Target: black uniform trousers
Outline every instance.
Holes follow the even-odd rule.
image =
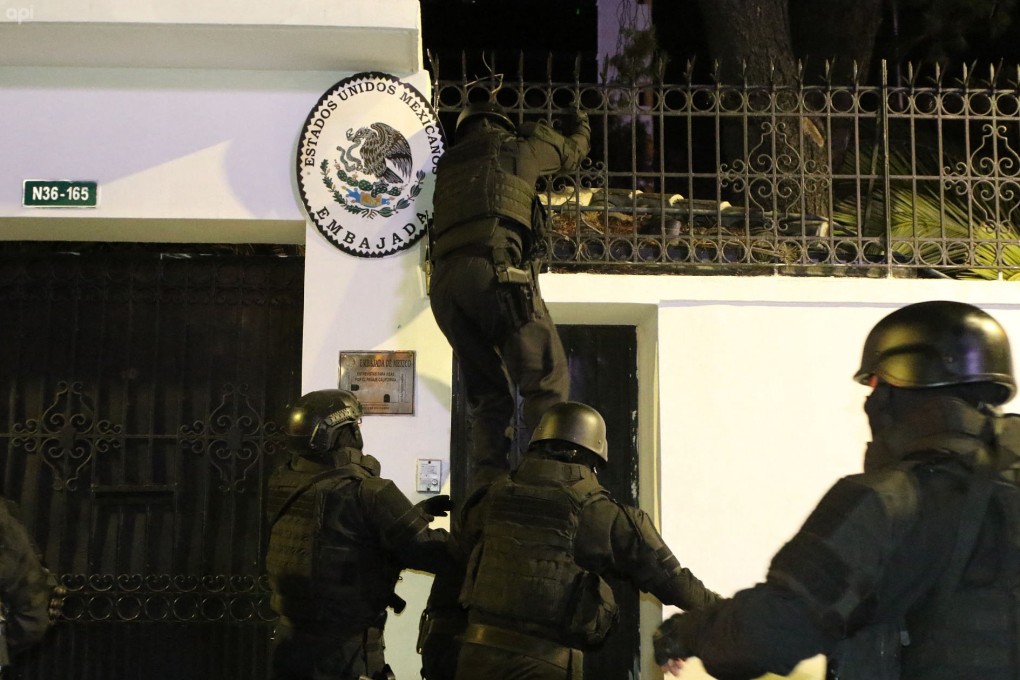
[[[297,626],[282,616],[277,622],[274,632],[271,680],[356,680],[363,675],[370,677],[382,670],[385,664],[383,632],[381,628],[370,627],[362,631],[343,630],[324,622],[308,622]]]
[[[439,327],[447,338],[460,364],[467,401],[471,450],[468,479],[468,490],[490,481],[509,467],[507,456],[512,438],[515,407],[514,384],[519,389],[523,402],[523,419],[526,427],[532,431],[548,407],[567,400],[569,393],[569,374],[565,353],[555,326],[535,284],[529,287],[534,310],[527,319],[511,312],[521,307],[513,297],[521,295],[520,284],[499,282],[492,257],[473,247],[452,252],[435,262],[431,283],[430,298],[432,310]]]
[[[464,644],[461,649],[457,667],[456,680],[581,680],[583,676],[583,656],[579,653],[570,654],[565,665],[551,662],[521,653],[475,644]]]

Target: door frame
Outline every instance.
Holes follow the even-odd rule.
[[[658,400],[658,305],[645,303],[599,303],[553,302],[546,297],[546,304],[557,325],[597,325],[634,326],[636,333],[637,417],[636,422],[636,436],[638,488],[637,505],[652,518],[657,528],[661,531],[660,474],[660,420]],[[654,677],[661,671],[655,662],[651,641],[652,635],[663,619],[663,606],[655,597],[642,592],[639,597],[640,640],[639,645],[640,677]],[[463,424],[453,421],[451,431],[451,444],[464,436]],[[451,475],[455,468],[452,457],[455,447],[451,447]]]

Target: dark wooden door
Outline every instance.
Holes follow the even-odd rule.
[[[606,422],[610,464],[599,475],[600,482],[621,502],[636,506],[638,502],[638,462],[636,421],[637,401],[636,329],[632,326],[560,325],[558,330],[568,358],[571,378],[570,400],[586,403],[600,411]],[[627,582],[607,577],[613,589],[622,614],[620,619],[600,649],[585,654],[585,677],[603,680],[632,680],[640,676],[639,646],[640,642],[638,591]],[[451,488],[454,499],[462,497],[466,467],[467,433],[464,423],[465,402],[455,368],[451,454]],[[518,426],[511,459],[515,462],[526,447],[524,427]]]
[[[265,480],[284,448],[278,427],[285,405],[299,391],[304,258],[271,248],[0,243],[0,389],[6,398],[0,413],[0,493],[18,503],[47,563],[69,590],[65,616],[44,644],[16,663],[16,678],[94,680],[254,679],[264,677],[271,622],[263,565],[266,539],[263,506]]]

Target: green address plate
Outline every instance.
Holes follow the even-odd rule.
[[[96,207],[98,203],[98,184],[94,181],[29,180],[24,180],[23,206],[28,207]]]

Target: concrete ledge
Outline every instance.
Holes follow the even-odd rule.
[[[421,62],[419,34],[417,28],[395,28],[378,26],[266,25],[235,24],[81,23],[31,21],[22,23],[7,21],[0,23],[0,61],[7,67],[87,67],[310,71],[344,71],[377,70],[400,74],[416,72]]]
[[[63,218],[12,218],[0,218],[0,240],[15,241],[72,241],[178,243],[256,243],[303,244],[305,239],[305,222],[297,220],[199,220],[167,219]]]

